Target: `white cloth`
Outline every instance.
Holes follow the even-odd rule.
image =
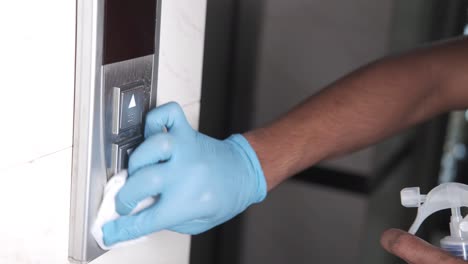
[[[124,185],[126,181],[128,176],[127,171],[122,171],[111,178],[107,184],[105,188],[103,199],[96,219],[93,225],[91,232],[99,246],[104,250],[109,250],[113,248],[121,247],[141,241],[146,239],[146,237],[139,238],[134,240],[123,242],[118,243],[109,247],[104,244],[102,228],[105,223],[118,219],[121,216],[116,212],[115,205],[115,197],[119,191]],[[131,214],[134,214],[145,209],[154,204],[155,200],[152,198],[147,198],[147,199],[139,203],[137,207],[133,210]]]

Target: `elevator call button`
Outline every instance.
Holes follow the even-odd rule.
[[[129,168],[128,167],[128,160],[131,154],[136,147],[143,141],[141,137],[136,139],[131,139],[127,142],[125,143],[116,144],[112,144],[112,164],[111,168],[112,170],[112,174],[118,173],[119,172],[123,169]]]
[[[141,125],[143,120],[143,115],[145,108],[145,86],[139,86],[134,88],[122,91],[122,89],[118,87],[114,87],[114,99],[113,134],[119,134],[121,130],[124,130],[136,126]]]

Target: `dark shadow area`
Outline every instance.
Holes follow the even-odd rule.
[[[285,113],[296,104],[319,91],[328,84],[347,73],[373,60],[439,40],[461,35],[466,22],[468,1],[461,0],[449,1],[362,0],[358,1],[287,1],[209,0],[208,4],[200,131],[214,137],[222,138],[262,126]],[[321,163],[300,173],[273,191],[265,201],[225,224],[192,239],[191,260],[192,264],[316,263],[333,264],[343,263],[356,264],[369,263],[392,264],[400,262],[380,248],[379,239],[382,231],[392,227],[407,229],[415,218],[416,211],[403,208],[400,203],[399,191],[404,187],[417,186],[425,193],[438,184],[442,170],[440,164],[454,129],[463,135],[456,138],[457,143],[468,141],[467,125],[452,126],[454,115],[444,115],[392,137],[376,145],[342,158]],[[430,219],[421,229],[420,236],[437,244],[441,234],[447,234],[448,215],[441,214]],[[466,182],[467,159],[457,159],[454,180]]]

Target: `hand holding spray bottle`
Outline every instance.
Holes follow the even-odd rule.
[[[450,209],[452,213],[450,221],[450,235],[440,240],[441,248],[449,252],[453,255],[468,261],[468,215],[463,218],[461,214],[461,207],[468,207],[468,186],[460,183],[445,183],[436,187],[426,195],[421,195],[419,187],[411,188],[406,188],[401,191],[401,199],[402,205],[409,208],[414,207],[418,208],[417,216],[409,231],[413,235],[415,234],[425,219],[434,213],[441,210]]]

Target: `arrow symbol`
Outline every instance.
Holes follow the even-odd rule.
[[[129,109],[134,108],[132,107],[136,107],[136,102],[134,94],[133,94],[129,105],[128,108]]]

